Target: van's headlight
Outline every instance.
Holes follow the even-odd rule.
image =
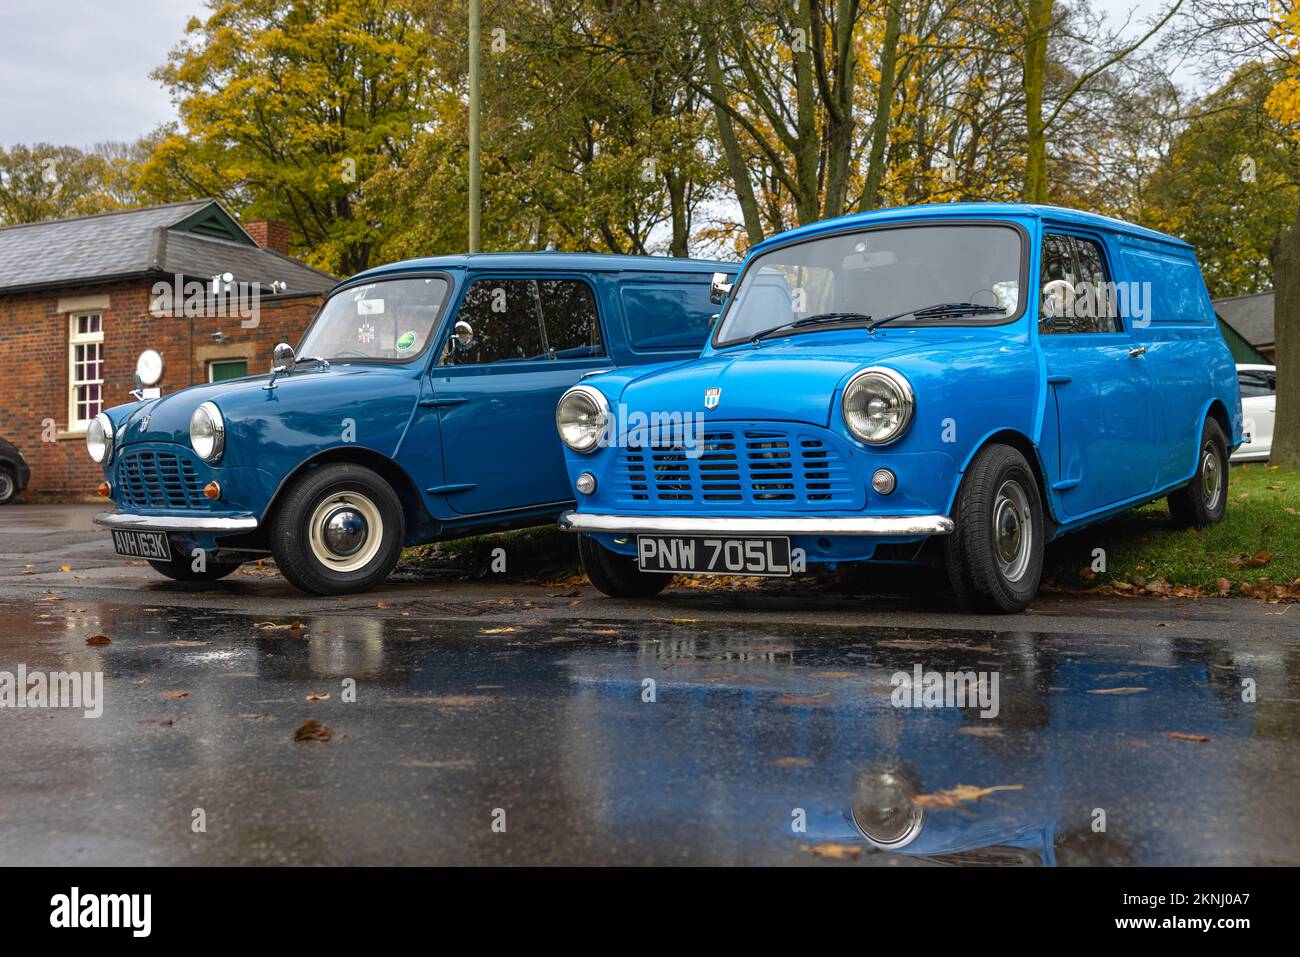
[[[86,435],[86,444],[88,453],[94,462],[103,465],[111,463],[113,452],[113,429],[112,422],[106,414],[101,412],[92,419],[87,428]]]
[[[213,402],[204,402],[197,407],[190,420],[189,431],[192,446],[197,454],[204,460],[211,463],[216,461],[221,457],[225,442],[225,429],[223,417]]]
[[[895,441],[905,432],[911,421],[915,405],[913,392],[906,378],[894,370],[881,367],[872,367],[857,373],[846,386],[842,402],[842,410],[846,424],[854,435],[868,444],[881,445]]]
[[[562,441],[571,449],[578,452],[589,452],[596,448],[602,439],[609,424],[609,405],[603,394],[593,387],[579,385],[572,388],[561,397],[556,409],[556,426]]]

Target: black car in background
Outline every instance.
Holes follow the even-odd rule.
[[[9,503],[26,488],[30,477],[30,469],[19,450],[11,443],[0,437],[0,505]]]

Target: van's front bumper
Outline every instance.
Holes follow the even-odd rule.
[[[600,534],[746,535],[805,536],[857,536],[903,538],[951,534],[956,525],[949,516],[939,515],[861,516],[829,517],[752,517],[668,516],[625,514],[602,514],[567,511],[558,520],[559,527],[567,531]]]
[[[113,529],[123,529],[198,534],[233,534],[255,530],[259,523],[256,516],[224,516],[202,515],[187,516],[171,515],[152,515],[115,511],[96,515],[92,520],[95,524]]]

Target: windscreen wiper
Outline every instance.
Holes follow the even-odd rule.
[[[757,346],[760,341],[786,331],[806,326],[850,321],[859,322],[870,322],[872,316],[857,312],[829,312],[811,315],[788,323],[783,324],[754,335],[750,341]]]
[[[1001,314],[1005,312],[1005,306],[984,305],[967,302],[950,302],[921,307],[886,316],[874,321],[867,327],[869,331],[873,331],[878,327],[901,318],[912,316],[921,319],[942,319],[969,316]]]

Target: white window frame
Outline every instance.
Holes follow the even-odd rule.
[[[238,362],[243,362],[245,365],[245,376],[248,375],[248,367],[249,363],[248,359],[244,354],[221,357],[213,357],[206,360],[208,372],[208,383],[218,381],[213,378],[214,370],[214,365]]]
[[[92,310],[69,314],[68,377],[68,431],[73,432],[85,432],[91,419],[82,419],[78,417],[77,391],[79,386],[98,385],[100,406],[101,411],[105,405],[103,372],[104,346],[104,318],[101,310]],[[99,345],[100,379],[76,379],[77,365],[76,356],[77,346]],[[98,332],[88,333],[80,333],[78,329],[80,320],[96,316],[100,319]]]

